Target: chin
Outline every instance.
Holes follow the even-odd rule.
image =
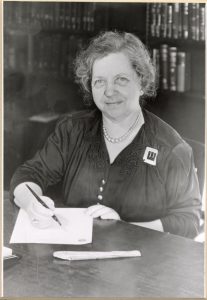
[[[116,111],[112,111],[108,112],[105,112],[104,115],[109,118],[114,119],[120,120],[119,119],[124,117],[124,113],[120,113]]]

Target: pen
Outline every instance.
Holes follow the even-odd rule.
[[[30,186],[26,184],[26,186],[31,192],[34,196],[39,202],[41,204],[46,208],[50,209],[45,203],[33,190]],[[52,217],[60,226],[62,225],[60,221],[59,220],[56,215],[53,215]]]

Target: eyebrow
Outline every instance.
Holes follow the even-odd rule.
[[[117,74],[113,77],[122,76],[130,76],[130,74],[124,73],[119,73]],[[98,75],[93,77],[94,79],[98,78],[102,78],[100,79],[105,78],[105,76]]]

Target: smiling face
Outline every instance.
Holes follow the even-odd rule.
[[[123,52],[110,54],[100,59],[95,60],[92,71],[92,92],[94,101],[96,105],[103,114],[106,117],[117,120],[121,120],[125,117],[127,117],[132,114],[139,110],[139,98],[143,93],[141,90],[140,81],[127,56]]]

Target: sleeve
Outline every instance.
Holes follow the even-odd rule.
[[[39,151],[38,151],[34,157],[26,162],[21,166],[17,169],[12,178],[10,186],[10,194],[13,198],[13,192],[16,186],[21,183],[26,181],[30,181],[36,183],[42,188],[43,192],[47,189],[48,186],[58,183],[62,179],[66,166],[67,157],[69,153],[68,146],[70,142],[70,130],[72,126],[72,122],[68,118],[64,118],[63,120],[58,123],[55,130],[48,138],[43,148]]]
[[[161,219],[162,224],[165,232],[169,232],[173,234],[179,235],[190,238],[194,238],[198,233],[200,215],[201,205],[201,197],[199,189],[199,185],[197,176],[194,164],[192,150],[189,145],[185,143],[181,143],[176,146],[172,151],[168,157],[165,163],[166,167],[166,204],[167,215]]]

